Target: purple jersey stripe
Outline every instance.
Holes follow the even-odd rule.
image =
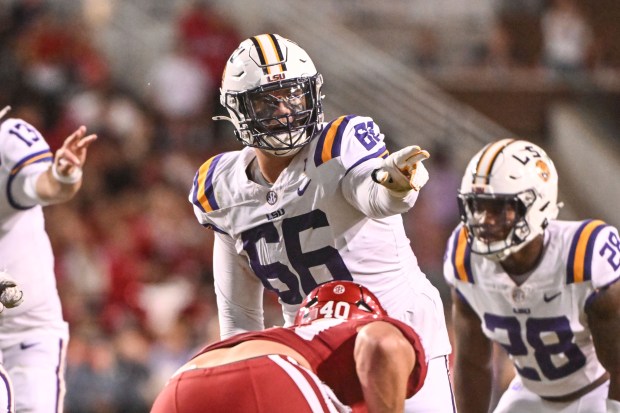
[[[584,281],[588,281],[591,280],[592,272],[592,254],[597,235],[603,229],[608,225],[600,225],[594,229],[591,234],[588,240],[586,250],[584,266]]]
[[[575,256],[577,247],[581,234],[585,227],[593,220],[587,220],[580,226],[573,238],[569,252],[567,263],[567,276],[566,283],[571,284],[575,282],[574,266]]]
[[[341,152],[342,138],[348,124],[356,115],[347,115],[343,120],[338,127],[332,146],[331,151],[331,157],[332,159],[340,156]]]
[[[9,413],[13,413],[13,400],[12,387],[7,372],[3,369],[5,368],[0,368],[0,379],[4,385],[7,395],[7,403],[5,411]]]
[[[387,157],[389,154],[386,147],[383,145],[379,150],[364,157],[355,162],[351,167],[349,167],[345,173],[345,175],[347,174],[354,168],[360,164],[370,159],[382,157],[383,158]]]
[[[6,196],[9,203],[14,209],[21,210],[26,210],[34,207],[36,205],[27,206],[21,205],[16,202],[12,195],[12,185],[19,171],[31,164],[46,162],[51,162],[53,159],[53,154],[49,150],[45,150],[27,156],[18,162],[13,168],[7,180],[6,192]]]
[[[213,160],[207,173],[205,185],[205,194],[211,206],[213,211],[214,211],[220,208],[217,202],[214,194],[213,179],[214,172],[223,154],[218,154]]]

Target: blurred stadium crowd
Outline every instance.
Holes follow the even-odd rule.
[[[11,115],[29,121],[41,131],[55,150],[69,133],[82,123],[100,136],[89,152],[83,187],[73,202],[46,208],[46,222],[55,252],[59,291],[72,333],[67,356],[67,395],[65,403],[67,413],[147,412],[155,395],[172,372],[189,358],[197,346],[219,338],[211,273],[212,233],[198,226],[187,197],[195,171],[200,164],[216,153],[239,148],[228,129],[216,126],[210,118],[218,109],[218,85],[224,62],[242,39],[237,29],[199,7],[180,10],[174,24],[176,42],[173,52],[163,56],[145,76],[150,82],[148,96],[138,96],[112,75],[109,62],[93,41],[89,26],[80,21],[78,15],[66,16],[55,14],[44,0],[22,0],[7,3],[0,12],[0,106],[12,105]],[[448,290],[440,276],[445,239],[459,219],[455,195],[462,173],[451,164],[449,147],[428,148],[433,156],[428,164],[431,178],[412,213],[405,217],[412,244],[423,269],[444,295]],[[504,53],[501,36],[493,40],[487,56],[493,66]],[[279,312],[275,299],[271,299],[268,317]],[[341,114],[328,114],[328,119]]]
[[[213,127],[210,110],[217,88],[195,90],[205,94],[193,101],[174,101],[164,108],[156,100],[140,99],[112,78],[108,61],[94,45],[87,25],[56,15],[43,1],[17,1],[3,13],[0,28],[0,105],[12,105],[10,116],[21,117],[39,128],[54,150],[79,123],[101,137],[85,169],[85,183],[78,197],[68,204],[46,208],[46,222],[55,252],[59,291],[72,334],[67,356],[67,412],[145,412],[164,381],[190,355],[197,345],[218,338],[211,274],[210,232],[197,225],[187,196],[196,168],[212,155],[232,147],[235,139],[219,137]],[[198,71],[197,85],[212,83],[207,71],[188,57],[177,65],[158,65],[160,72],[167,69],[173,72],[155,74],[159,87],[166,88],[167,76],[174,76],[179,82],[192,80],[177,71]],[[184,44],[210,31],[210,26],[201,27],[200,15],[179,17],[178,28]],[[230,47],[222,52],[225,60],[240,40],[234,34],[229,37]],[[203,63],[222,66],[221,55],[219,61]]]

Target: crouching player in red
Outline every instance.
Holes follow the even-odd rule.
[[[389,317],[375,296],[365,287],[350,281],[333,281],[317,286],[304,300],[297,314],[294,325],[288,328],[280,327],[240,334],[206,347],[175,373],[155,401],[151,413],[259,412],[280,413],[341,412],[396,413],[404,411],[404,402],[422,387],[427,369],[425,355],[418,335],[407,325]]]

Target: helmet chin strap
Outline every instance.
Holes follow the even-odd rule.
[[[7,106],[3,108],[0,112],[0,119],[1,119],[11,110],[11,106],[8,106],[7,104]]]
[[[216,121],[228,121],[232,123],[236,127],[239,123],[230,117],[226,116],[213,116],[212,119]]]

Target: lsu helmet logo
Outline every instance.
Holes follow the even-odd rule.
[[[545,182],[546,182],[550,179],[551,175],[551,173],[549,167],[545,161],[541,160],[537,160],[536,163],[536,170],[539,177]]]
[[[267,80],[269,83],[286,79],[286,75],[283,73],[278,73],[270,75],[267,76]]]

